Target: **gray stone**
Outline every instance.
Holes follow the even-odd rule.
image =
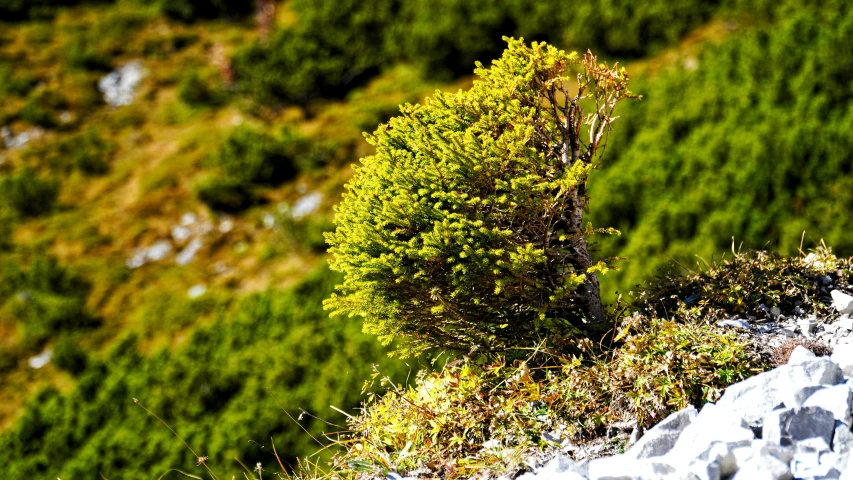
[[[751,328],[750,324],[746,320],[735,318],[733,319],[728,319],[719,321],[718,325],[722,327],[726,327],[744,330],[750,330]]]
[[[725,443],[719,442],[714,442],[710,447],[697,458],[690,463],[689,472],[699,480],[717,480],[728,477],[735,473],[737,469],[738,460],[731,447]]]
[[[777,401],[783,404],[787,408],[795,408],[802,407],[808,398],[818,391],[827,388],[829,388],[822,385],[811,385],[809,386],[780,390],[777,395]]]
[[[661,458],[654,458],[638,460],[620,455],[596,459],[589,461],[587,475],[589,480],[658,480],[666,478],[682,478],[677,475],[677,468]]]
[[[671,414],[657,425],[645,433],[639,440],[626,454],[626,456],[638,459],[662,456],[669,452],[676,443],[683,430],[695,419],[698,413],[693,405]]]
[[[808,359],[816,358],[815,354],[806,348],[799,344],[791,353],[787,364],[798,364]]]
[[[808,336],[814,332],[817,326],[817,321],[810,319],[802,319],[797,322],[798,327],[800,331],[803,335]]]
[[[541,467],[534,470],[534,472],[528,472],[518,477],[518,480],[581,480],[585,479],[582,469],[572,460],[562,455],[557,455]]]
[[[830,359],[825,357],[817,357],[812,359],[805,359],[800,363],[789,365],[775,369],[784,371],[779,375],[785,375],[779,379],[787,380],[788,384],[783,386],[786,388],[798,388],[813,385],[825,385],[830,386],[840,384],[843,380],[843,373],[840,367]]]
[[[795,445],[799,442],[807,441],[813,439],[819,439],[824,442],[827,447],[831,444],[835,428],[835,420],[832,413],[819,407],[805,407],[801,408],[790,408],[771,412],[765,416],[763,424],[762,435],[763,440],[783,446]]]
[[[739,415],[717,405],[710,403],[705,405],[693,421],[683,431],[675,445],[665,458],[674,465],[686,467],[693,460],[709,449],[713,443],[718,442],[726,444],[732,449],[742,446],[750,445],[755,437],[753,432]]]
[[[851,428],[847,425],[840,421],[836,420],[832,443],[832,450],[837,453],[848,455],[853,449],[853,432],[851,432]]]
[[[732,478],[732,480],[792,480],[793,478],[789,465],[772,455],[753,455],[744,465],[740,466],[738,471]]]
[[[831,290],[831,296],[833,301],[833,305],[836,310],[837,311],[842,314],[849,314],[853,313],[853,296],[839,290]]]
[[[835,419],[844,422],[848,427],[853,426],[853,414],[850,413],[853,408],[853,392],[844,384],[829,387],[825,387],[815,392],[804,401],[803,406],[807,407],[812,406],[820,407],[832,413]]]
[[[788,376],[788,370],[791,366],[787,365],[754,376],[728,387],[723,395],[717,403],[717,406],[724,408],[740,416],[750,425],[756,425],[764,416],[775,408],[780,403],[777,399],[780,387],[785,388],[790,386],[780,379]]]
[[[841,472],[831,465],[817,465],[806,467],[795,465],[792,469],[792,473],[795,478],[804,478],[815,480],[822,480],[839,479]]]

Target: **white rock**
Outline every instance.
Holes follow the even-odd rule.
[[[722,478],[728,477],[737,471],[737,458],[730,446],[721,442],[714,442],[709,448],[690,464],[689,471],[700,480],[718,480]]]
[[[148,261],[159,261],[166,257],[172,250],[172,244],[167,240],[161,240],[156,242],[146,250],[145,256]]]
[[[640,459],[645,458],[656,457],[664,455],[672,449],[682,432],[696,417],[698,413],[694,406],[690,405],[689,407],[673,413],[651,429],[647,431],[631,449],[625,454],[627,457]]]
[[[750,330],[751,328],[750,324],[746,321],[742,319],[734,318],[736,319],[728,319],[719,321],[718,325],[722,327],[727,327],[744,330]]]
[[[297,220],[301,219],[310,214],[315,212],[319,207],[323,199],[323,195],[318,192],[312,192],[298,199],[295,203],[290,213],[292,217]]]
[[[186,240],[191,236],[191,232],[189,228],[182,226],[175,225],[171,229],[171,233],[172,237],[176,242],[180,243]]]
[[[35,369],[39,369],[43,367],[49,363],[51,359],[53,354],[52,350],[48,348],[38,355],[28,358],[28,364],[31,368]]]
[[[687,467],[691,461],[709,449],[714,442],[723,442],[733,449],[742,446],[750,445],[755,436],[741,416],[717,404],[707,403],[693,421],[682,432],[672,450],[666,455],[665,459],[678,467]]]
[[[811,385],[835,385],[843,381],[843,374],[841,368],[829,358],[823,357],[818,357],[811,359],[805,359],[799,363],[782,367],[783,375],[787,373],[783,378],[786,382],[785,388],[794,388],[803,387]]]
[[[98,84],[99,90],[103,93],[105,103],[115,107],[131,104],[135,93],[145,73],[140,61],[134,61],[128,63],[116,70],[101,78]]]
[[[224,217],[220,222],[218,228],[219,232],[224,234],[229,232],[233,229],[234,225],[233,219],[229,217]]]
[[[779,404],[777,398],[780,388],[789,388],[779,379],[787,377],[790,366],[786,365],[754,376],[728,387],[723,395],[717,403],[718,407],[724,408],[743,418],[750,425],[756,424]]]
[[[176,263],[179,265],[185,265],[191,262],[194,258],[197,253],[203,246],[203,242],[198,238],[193,238],[190,242],[176,257]]]
[[[843,330],[847,332],[853,331],[853,318],[848,315],[844,315],[846,316],[839,317],[835,323],[839,330]]]
[[[836,423],[832,443],[832,450],[837,453],[847,455],[853,450],[853,434],[850,427],[842,422],[837,420]]]
[[[199,297],[203,295],[207,292],[207,288],[204,284],[195,285],[188,290],[188,296],[191,300]]]
[[[816,358],[815,354],[806,348],[799,344],[792,352],[787,363],[790,364],[797,364],[801,363],[807,359]]]
[[[820,385],[809,385],[802,387],[796,387],[789,389],[783,389],[779,390],[776,398],[779,403],[784,405],[787,408],[798,408],[803,406],[806,400],[816,392],[827,387]]]
[[[853,344],[848,343],[844,344],[839,343],[834,349],[830,359],[842,369],[844,375],[849,377],[853,375]]]
[[[817,322],[815,320],[807,319],[802,319],[797,322],[798,327],[800,331],[803,335],[808,336],[812,334],[815,330],[817,326]]]
[[[562,455],[558,455],[542,466],[536,469],[532,472],[528,472],[516,478],[518,480],[582,480],[586,479],[577,463]]]
[[[844,384],[823,388],[813,393],[802,405],[806,407],[813,406],[822,408],[832,413],[835,420],[839,420],[849,427],[853,427],[853,415],[851,411],[853,408],[853,394],[846,384]]]
[[[840,313],[845,314],[849,314],[853,313],[853,296],[839,290],[831,290],[831,296],[833,300],[833,305],[836,310]]]
[[[620,455],[595,459],[589,462],[587,476],[589,480],[656,480],[673,477],[676,473],[677,469],[664,460],[659,458],[637,460]]]
[[[195,213],[191,212],[187,212],[181,216],[180,222],[182,226],[187,227],[194,225],[197,221],[197,217]]]
[[[739,466],[739,470],[731,480],[792,480],[793,476],[788,464],[771,455],[755,455],[742,466]]]

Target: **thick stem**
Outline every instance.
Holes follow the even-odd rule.
[[[575,192],[569,219],[572,227],[572,231],[577,232],[577,236],[573,243],[578,268],[584,271],[586,279],[580,288],[583,293],[583,312],[593,324],[601,324],[605,318],[603,305],[601,300],[599,283],[596,274],[585,271],[593,265],[586,240],[582,232],[583,215],[586,199],[585,184],[580,184]]]

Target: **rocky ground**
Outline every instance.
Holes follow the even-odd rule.
[[[831,290],[835,314],[830,318],[817,318],[795,313],[787,316],[777,311],[768,311],[768,318],[763,320],[731,318],[720,322],[722,327],[738,329],[752,338],[758,348],[775,352],[775,360],[782,365],[729,387],[717,403],[708,403],[699,410],[692,406],[670,415],[635,441],[636,431],[625,453],[595,458],[596,448],[581,449],[569,445],[545,458],[536,458],[537,465],[517,478],[525,480],[613,480],[688,479],[692,480],[817,479],[853,479],[853,464],[848,465],[853,442],[853,297],[839,290]],[[603,454],[603,446],[596,451]]]

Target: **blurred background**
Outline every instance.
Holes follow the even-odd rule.
[[[234,457],[273,466],[270,436],[285,461],[314,453],[320,447],[286,417],[267,391],[268,387],[289,411],[315,436],[340,429],[311,417],[342,425],[344,417],[329,407],[356,409],[372,364],[402,383],[419,362],[390,360],[374,338],[361,334],[360,319],[330,318],[320,305],[339,278],[326,267],[323,231],[330,229],[333,209],[357,159],[372,152],[361,135],[397,113],[399,103],[420,101],[435,90],[468,88],[476,59],[487,63],[502,52],[504,35],[547,41],[565,49],[592,50],[603,60],[625,64],[642,101],[623,103],[600,170],[592,175],[590,219],[595,226],[621,229],[621,237],[597,238],[596,256],[627,256],[621,271],[604,278],[603,295],[611,300],[669,268],[693,268],[719,258],[735,244],[795,254],[823,239],[841,256],[853,255],[853,10],[845,0],[585,0],[499,0],[481,3],[464,0],[88,0],[0,0],[0,465],[2,478],[155,479],[172,467],[193,472],[195,461],[175,437],[130,400],[135,396],[179,432],[218,472],[238,472]]]

